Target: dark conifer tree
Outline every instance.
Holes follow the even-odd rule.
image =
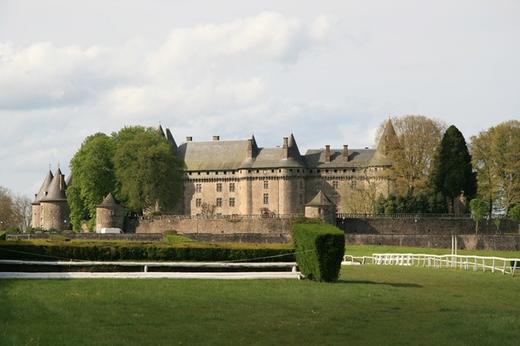
[[[452,212],[453,201],[463,191],[469,201],[476,193],[476,178],[472,168],[471,159],[465,140],[462,134],[456,127],[452,125],[446,131],[442,139],[437,153],[434,162],[431,179],[435,192],[440,193],[448,199],[449,211]]]

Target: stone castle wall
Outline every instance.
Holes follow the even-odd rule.
[[[261,235],[267,238],[280,239],[290,239],[292,220],[289,218],[252,218],[248,217],[230,218],[192,218],[173,216],[164,216],[151,219],[141,219],[135,222],[129,222],[129,229],[127,231],[138,233],[163,233],[169,231],[173,231],[181,235],[199,235],[201,236],[211,234],[229,238],[230,236],[243,235]]]
[[[338,218],[337,222],[337,226],[349,234],[475,234],[475,221],[470,218],[445,218],[439,217],[413,218],[411,217],[405,218],[375,217],[373,218]],[[498,229],[492,221],[485,221],[479,223],[479,233],[489,234],[502,233],[518,233],[520,223],[505,219],[500,222]]]

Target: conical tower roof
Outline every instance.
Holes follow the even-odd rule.
[[[67,200],[65,192],[66,188],[66,184],[65,181],[64,176],[59,168],[58,168],[44,196],[41,200],[42,202],[47,201],[45,202],[58,201],[65,201]]]
[[[173,150],[175,151],[179,148],[178,147],[172,134],[170,130],[170,129],[167,128],[166,131],[166,137],[170,144]]]
[[[305,205],[307,206],[325,206],[334,205],[334,203],[320,190],[316,195],[310,202]]]
[[[49,170],[37,194],[35,195],[35,199],[32,204],[39,204],[42,198],[45,197],[45,194],[48,189],[50,184],[54,177],[51,171]]]
[[[395,130],[391,119],[388,119],[384,130],[378,143],[377,150],[380,154],[387,155],[392,151],[401,147]]]
[[[115,199],[112,194],[113,193],[109,193],[104,199],[100,205],[98,205],[98,207],[107,208],[111,208],[119,206],[119,204]]]

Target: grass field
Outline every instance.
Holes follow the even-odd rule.
[[[205,281],[183,280],[85,280],[38,281],[14,280],[0,281],[0,345],[166,345],[177,344],[330,345],[376,345],[380,344],[405,345],[520,345],[520,278],[489,273],[382,266],[344,267],[340,283],[328,284],[305,281]]]

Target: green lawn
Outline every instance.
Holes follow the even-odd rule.
[[[124,280],[43,280],[39,281],[15,280],[0,281],[0,345],[168,345],[173,344],[334,345],[377,345],[382,344],[407,345],[520,345],[520,278],[489,273],[369,265],[343,268],[341,282],[329,284],[292,280],[270,281]]]

